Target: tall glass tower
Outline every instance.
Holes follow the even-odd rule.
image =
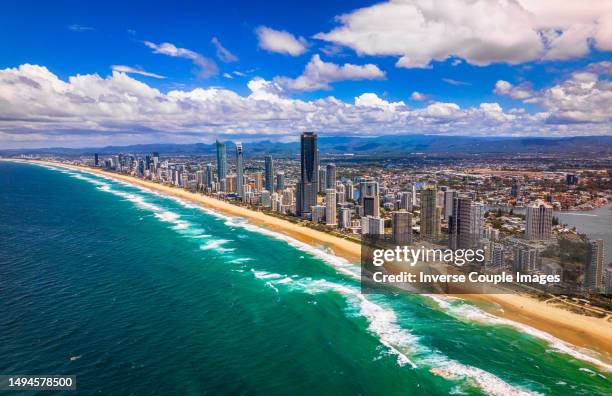
[[[238,142],[236,145],[236,172],[237,176],[236,191],[238,195],[242,198],[244,198],[244,165],[243,152],[243,148],[242,144]]]
[[[319,155],[317,145],[317,134],[310,132],[306,132],[301,134],[301,168],[300,181],[298,185],[296,208],[297,214],[301,216],[306,213],[311,213],[311,207],[317,204],[318,183]]]
[[[266,157],[265,155],[265,189],[271,193],[274,191],[274,167],[273,160],[271,155],[267,155]]]
[[[226,188],[225,183],[227,163],[227,157],[226,148],[225,144],[217,140],[216,142],[217,156],[217,173],[220,185],[220,191],[225,192]]]

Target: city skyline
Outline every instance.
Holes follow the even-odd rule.
[[[414,1],[292,4],[270,3],[271,14],[239,5],[229,8],[206,4],[186,8],[162,2],[146,12],[133,11],[130,20],[121,16],[112,4],[83,6],[69,2],[50,5],[8,2],[4,14],[9,17],[0,32],[12,40],[0,46],[0,120],[0,144],[7,148],[47,147],[52,146],[77,147],[160,142],[186,143],[233,139],[245,142],[261,139],[296,141],[295,132],[313,130],[328,136],[377,136],[391,134],[435,134],[481,136],[553,136],[610,135],[610,86],[612,38],[609,33],[610,1],[602,0],[579,6],[572,2],[485,1],[448,4]],[[52,14],[52,22],[40,23]],[[91,19],[92,6],[98,17]],[[300,18],[286,18],[299,12]],[[379,31],[383,18],[389,19]],[[489,18],[480,17],[485,9]]]

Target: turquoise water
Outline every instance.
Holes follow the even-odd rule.
[[[76,374],[78,394],[313,394],[402,394],[413,395],[478,394],[506,395],[527,392],[546,394],[610,394],[610,374],[594,357],[536,331],[490,316],[461,300],[435,299],[415,295],[361,296],[355,267],[326,253],[250,225],[241,219],[222,216],[180,201],[105,178],[71,170],[0,161],[0,374]]]

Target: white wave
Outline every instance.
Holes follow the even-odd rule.
[[[580,348],[565,342],[557,338],[550,334],[527,325],[503,318],[498,317],[488,313],[472,305],[466,303],[462,300],[454,297],[448,297],[436,295],[428,295],[428,297],[435,301],[439,306],[456,317],[487,324],[496,325],[508,326],[539,339],[545,341],[555,350],[571,356],[577,359],[591,363],[603,369],[608,372],[612,372],[612,365],[606,363],[595,356],[592,355],[592,351]],[[455,304],[451,303],[452,300],[460,302]]]
[[[232,241],[231,240],[221,239],[213,239],[215,240],[211,240],[205,244],[201,245],[200,244],[200,249],[203,250],[216,250],[220,252],[224,252],[229,250],[226,248],[222,248],[222,244],[223,245],[227,243]]]

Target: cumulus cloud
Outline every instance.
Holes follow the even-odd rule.
[[[593,0],[586,2],[578,2],[571,0],[459,0],[450,2],[442,0],[392,0],[356,10],[338,17],[339,26],[329,32],[316,34],[316,38],[351,48],[359,54],[397,56],[397,67],[418,68],[429,67],[432,61],[443,61],[452,57],[460,58],[471,64],[483,66],[495,63],[517,64],[542,59],[567,59],[582,56],[589,52],[591,43],[600,50],[612,50],[612,6],[610,0]]]
[[[307,41],[302,37],[297,38],[289,32],[276,30],[263,26],[259,26],[256,30],[259,42],[259,47],[268,51],[294,56],[299,56],[307,51]]]
[[[149,72],[146,71],[139,67],[134,67],[123,65],[114,65],[110,68],[114,71],[126,73],[137,74],[141,75],[155,78],[160,79],[165,79],[166,77],[161,75]]]
[[[512,99],[525,101],[526,102],[533,98],[534,94],[531,87],[531,84],[527,83],[523,83],[517,86],[514,85],[504,80],[497,81],[494,89],[494,93],[498,95],[502,95],[511,97]]]
[[[503,80],[497,81],[495,86],[494,93],[510,97],[516,100],[520,100],[526,103],[538,103],[546,110],[546,122],[553,123],[610,123],[612,119],[612,81],[603,77],[612,75],[612,62],[605,61],[588,65],[585,69],[572,73],[569,78],[551,87],[533,91],[529,83],[524,83],[517,86]]]
[[[159,54],[168,55],[166,56],[185,58],[191,60],[198,69],[198,76],[202,78],[210,77],[210,76],[218,74],[218,67],[216,63],[200,54],[191,50],[183,48],[179,48],[172,44],[167,42],[159,44],[154,43],[149,41],[145,41],[144,44],[148,47],[152,49],[154,53]]]
[[[273,80],[288,91],[311,91],[331,88],[329,84],[335,82],[347,80],[373,80],[385,78],[385,73],[374,64],[356,65],[347,63],[341,66],[330,62],[324,62],[317,53],[315,54],[305,68],[303,74],[294,79],[283,77],[278,77]]]
[[[222,62],[229,63],[238,61],[238,57],[225,48],[218,39],[217,37],[213,37],[211,41],[211,43],[215,46],[216,50],[216,54],[217,56]]]
[[[506,112],[498,103],[487,103],[465,108],[451,102],[433,102],[422,108],[411,108],[401,101],[393,102],[367,92],[356,97],[352,103],[330,97],[308,101],[288,98],[278,83],[260,78],[248,81],[249,94],[244,95],[222,88],[201,88],[163,92],[135,79],[123,72],[114,71],[110,76],[103,77],[95,74],[78,74],[63,80],[43,66],[25,64],[18,67],[0,70],[0,142],[5,146],[74,144],[129,143],[148,141],[193,141],[225,135],[229,137],[239,136],[243,140],[272,136],[283,138],[307,130],[314,130],[329,134],[364,135],[427,133],[472,135],[611,134],[608,110],[610,106],[610,83],[589,72],[578,73],[569,80],[541,92],[544,112],[532,114],[516,109]],[[589,123],[575,122],[589,119]]]

